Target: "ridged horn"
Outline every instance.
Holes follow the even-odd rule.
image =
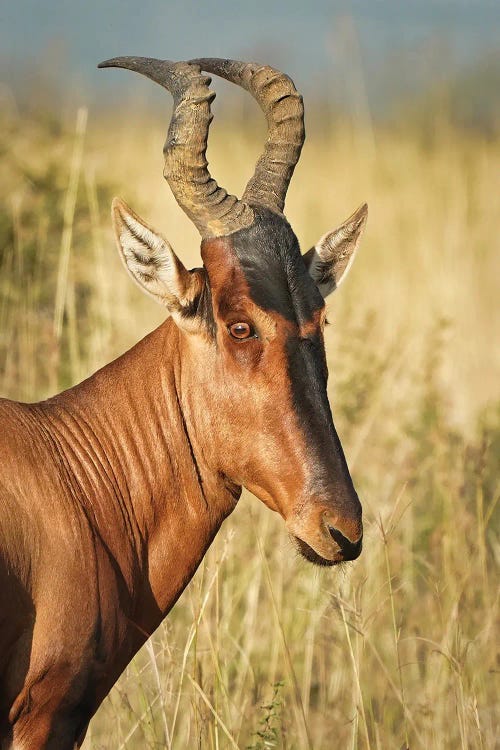
[[[299,159],[305,136],[303,99],[288,76],[268,66],[226,59],[198,58],[189,62],[200,66],[202,70],[215,74],[245,88],[258,102],[266,117],[268,126],[268,137],[264,151],[257,163],[255,171],[245,190],[242,200],[250,205],[261,205],[279,213],[283,212],[287,189],[295,167]]]
[[[124,68],[137,72],[158,83],[170,92],[174,100],[174,108],[164,149],[165,162],[164,175],[179,205],[197,227],[203,238],[224,236],[250,225],[254,219],[253,211],[247,204],[228,194],[209,174],[206,152],[209,128],[212,118],[210,106],[216,94],[209,89],[210,78],[201,74],[200,65],[139,57],[118,57],[100,63],[98,68],[115,67]]]

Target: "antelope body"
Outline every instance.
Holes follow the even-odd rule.
[[[326,392],[327,374],[323,337],[325,298],[339,283],[353,258],[368,214],[365,205],[337,229],[327,234],[304,257],[283,213],[285,194],[304,140],[302,100],[288,77],[268,67],[225,60],[203,59],[184,64],[140,58],[117,58],[101,65],[134,69],[163,85],[174,95],[174,110],[165,149],[165,175],[178,202],[201,232],[203,268],[187,271],[166,240],[152,230],[119,199],[113,202],[113,219],[118,246],[127,269],[137,283],[171,313],[168,319],[134,348],[77,386],[37,405],[0,400],[0,740],[2,748],[63,750],[81,745],[90,719],[130,659],[164,618],[190,580],[224,519],[233,511],[243,485],[283,517],[302,554],[316,564],[330,565],[359,556],[362,537],[361,509],[334,426]],[[213,94],[202,70],[216,73],[246,88],[257,100],[268,118],[268,142],[241,200],[227,194],[209,175],[205,155]]]

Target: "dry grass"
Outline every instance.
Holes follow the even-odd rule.
[[[298,749],[494,748],[498,735],[498,560],[499,556],[497,471],[500,451],[500,420],[497,406],[500,365],[495,314],[499,265],[497,183],[500,143],[459,133],[439,123],[431,141],[425,143],[418,133],[363,132],[344,125],[330,132],[313,128],[289,195],[288,215],[305,248],[366,199],[370,206],[369,230],[351,276],[331,304],[327,343],[334,414],[365,510],[366,542],[362,558],[343,572],[318,571],[296,557],[280,520],[247,496],[226,524],[179,604],[127,670],[91,724],[85,750],[120,748],[269,748]],[[53,120],[22,120],[13,113],[4,115],[0,148],[6,172],[0,183],[0,394],[21,399],[41,398],[78,380],[119,353],[161,320],[162,314],[127,279],[114,252],[108,218],[109,197],[116,191],[166,234],[185,261],[197,264],[198,238],[164,186],[159,163],[164,126],[115,116],[112,132],[105,122],[79,112],[77,133]],[[242,187],[260,143],[250,131],[237,136],[221,126],[214,134],[209,155],[219,181],[236,192]]]

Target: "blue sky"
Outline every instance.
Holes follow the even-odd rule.
[[[122,0],[0,0],[0,60],[2,81],[14,90],[22,77],[28,79],[42,67],[65,79],[68,86],[87,91],[90,97],[112,96],[125,84],[128,91],[140,90],[141,83],[133,77],[98,73],[94,67],[100,60],[120,54],[138,54],[175,59],[203,56],[238,57],[242,59],[258,59],[284,69],[292,76],[301,90],[320,90],[325,80],[336,79],[341,82],[360,71],[375,98],[382,79],[399,77],[402,86],[424,76],[440,75],[444,70],[472,62],[497,43],[500,35],[500,3],[496,0],[288,0],[216,1]]]

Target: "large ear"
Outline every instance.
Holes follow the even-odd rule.
[[[112,203],[112,218],[117,243],[120,255],[129,273],[142,290],[158,302],[166,307],[179,324],[185,327],[193,328],[194,309],[206,282],[202,270],[188,271],[176,255],[168,242],[144,223],[121,199],[115,198]]]
[[[337,288],[345,277],[351,266],[363,232],[365,227],[368,213],[368,207],[366,203],[359,208],[341,225],[336,229],[324,235],[315,246],[310,249],[304,256],[304,260],[311,276],[317,285],[324,298]]]

